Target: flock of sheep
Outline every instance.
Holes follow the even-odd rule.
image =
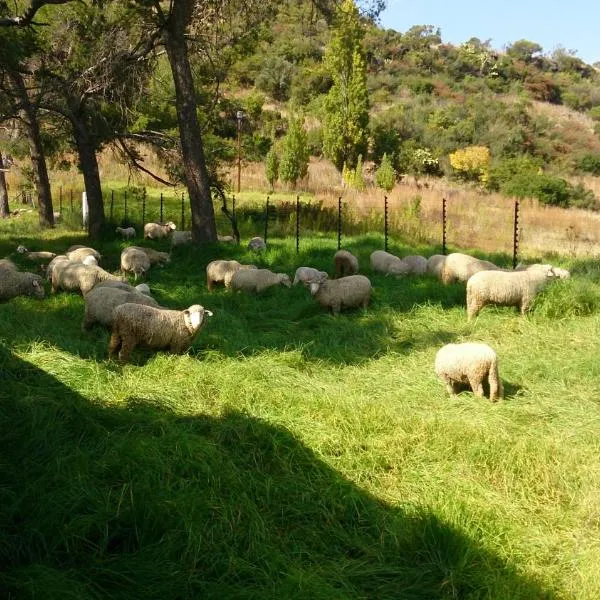
[[[81,293],[86,301],[82,328],[85,332],[96,322],[111,330],[108,358],[118,354],[120,362],[128,362],[134,347],[141,346],[181,353],[188,349],[212,313],[199,304],[180,311],[164,309],[152,297],[146,284],[133,286],[125,278],[111,274],[98,266],[101,256],[95,249],[83,246],[71,246],[63,256],[48,252],[30,252],[20,245],[16,251],[34,261],[49,262],[45,270],[53,294],[61,290]],[[384,251],[374,251],[370,257],[371,272],[400,277],[410,275],[433,275],[446,284],[458,281],[466,283],[467,318],[472,319],[487,305],[517,306],[523,314],[529,309],[537,293],[552,279],[570,277],[569,271],[546,264],[519,266],[515,271],[502,269],[493,263],[464,254],[436,255],[429,258],[415,255],[401,258]],[[334,278],[330,279],[328,273],[308,266],[299,266],[292,281],[288,275],[231,260],[214,260],[206,266],[207,289],[212,292],[218,284],[237,292],[260,293],[270,287],[303,284],[319,304],[337,316],[345,308],[367,308],[373,291],[370,280],[359,272],[358,259],[347,250],[340,250],[333,256]],[[488,382],[490,399],[494,401],[503,396],[502,384],[498,374],[498,359],[493,349],[482,343],[469,342],[461,344],[448,344],[437,352],[434,369],[451,393],[456,393],[462,385],[469,385],[476,396],[484,396],[483,383]],[[26,295],[43,298],[45,294],[41,275],[19,271],[12,261],[7,258],[0,260],[0,300]],[[137,278],[146,275],[153,265],[167,265],[170,261],[170,254],[141,246],[130,246],[121,251],[120,270]],[[177,232],[174,223],[163,224],[147,223],[144,227],[144,239],[170,238],[173,246],[191,243],[190,232]],[[136,238],[135,228],[119,228],[115,231],[126,241]],[[265,242],[257,236],[248,243],[248,249],[259,251],[266,249]],[[219,236],[219,241],[232,242],[232,236]]]

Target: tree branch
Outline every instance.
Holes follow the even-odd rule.
[[[31,2],[22,15],[13,17],[6,17],[0,18],[0,26],[14,26],[23,27],[34,24],[33,20],[38,10],[46,5],[56,5],[65,4],[74,0],[31,0]]]
[[[135,154],[121,139],[116,139],[117,142],[120,148],[134,167],[138,169],[147,174],[157,181],[165,185],[172,187],[176,187],[175,183],[168,181],[155,174],[143,166],[139,163]]]

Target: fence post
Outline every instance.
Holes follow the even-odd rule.
[[[162,225],[163,221],[163,194],[161,191],[160,198],[160,217],[159,221]]]
[[[442,254],[446,256],[447,248],[447,202],[445,196],[442,200]]]
[[[384,249],[387,253],[388,249],[388,199],[387,194],[384,198]]]
[[[519,226],[519,212],[520,204],[518,199],[515,200],[514,213],[514,218],[513,241],[513,269],[515,269],[517,265],[518,250],[520,229]]]
[[[73,211],[73,191],[71,187],[69,191],[70,201],[70,206],[71,214]]]
[[[342,226],[342,197],[340,196],[338,200],[338,234],[337,247],[339,251],[341,248]]]
[[[266,245],[268,233],[269,208],[269,197],[268,195],[266,200],[265,217],[265,223],[264,238],[263,238]]]
[[[144,187],[142,198],[142,229],[143,229],[145,222],[146,202],[146,190]]]
[[[59,191],[59,212],[62,213],[62,193],[63,189],[62,186],[60,186]]]
[[[111,223],[113,222],[113,218],[114,202],[114,190],[111,190],[110,210],[110,219]]]
[[[236,210],[236,202],[235,195],[233,195],[232,198],[232,215],[235,220]]]
[[[124,193],[124,221],[127,222],[128,213],[127,206],[127,190],[125,190]]]
[[[298,255],[299,251],[299,245],[300,223],[300,199],[299,195],[297,195],[296,204],[296,252]]]

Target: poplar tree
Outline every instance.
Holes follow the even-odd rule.
[[[308,154],[307,135],[303,128],[303,118],[296,116],[290,111],[288,130],[282,142],[282,150],[279,168],[279,176],[282,181],[290,183],[295,186],[297,181],[306,176],[308,168],[309,152]]]

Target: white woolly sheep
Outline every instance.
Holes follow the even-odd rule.
[[[127,240],[132,239],[136,237],[136,231],[134,227],[128,227],[124,228],[120,227],[117,227],[115,231],[116,233],[121,234],[121,236],[123,240]]]
[[[527,271],[535,269],[540,269],[547,270],[549,267],[552,268],[556,277],[562,279],[566,279],[570,278],[570,271],[566,269],[558,267],[555,267],[552,265],[536,263],[530,265],[526,265],[521,263],[515,268],[515,271]]]
[[[192,243],[192,231],[174,231],[171,235],[171,246],[187,245]]]
[[[457,344],[447,344],[438,351],[435,358],[435,373],[445,382],[448,393],[455,394],[459,391],[461,385],[469,384],[476,397],[484,397],[484,382],[488,380],[490,400],[494,402],[503,397],[503,387],[498,372],[498,361],[495,351],[485,343],[468,342]]]
[[[444,284],[449,284],[457,281],[466,282],[471,276],[480,271],[487,270],[497,270],[500,268],[491,262],[460,253],[452,253],[447,256],[445,261],[441,270],[441,279]]]
[[[472,276],[467,283],[467,315],[469,320],[476,316],[484,306],[489,305],[519,306],[521,314],[525,314],[530,307],[537,293],[552,279],[556,277],[553,269],[549,264],[544,268],[539,268],[523,271],[481,271]]]
[[[156,223],[146,223],[144,226],[144,239],[161,239],[170,235],[176,230],[176,226],[173,222],[169,221],[163,225]]]
[[[32,296],[39,298],[44,298],[45,294],[43,286],[42,279],[39,275],[27,272],[22,272],[18,271],[15,265],[8,259],[0,260],[0,300],[7,300],[21,295]]]
[[[414,274],[415,275],[420,275],[425,273],[427,268],[427,259],[419,255],[410,255],[403,258],[398,262],[391,262],[388,267],[388,274],[393,275],[401,276]]]
[[[56,253],[51,252],[47,251],[29,251],[24,245],[19,245],[17,248],[17,252],[23,255],[30,260],[34,261],[51,260],[56,257]]]
[[[66,255],[56,255],[50,262],[47,266],[45,272],[47,280],[50,281],[52,276],[52,272],[56,264],[60,262],[70,262]]]
[[[150,288],[147,284],[143,283],[141,284],[136,285],[134,289],[143,294],[149,296],[151,296],[151,292]]]
[[[434,275],[439,278],[441,278],[441,273],[446,259],[446,255],[437,255],[433,255],[427,259],[427,273]]]
[[[223,284],[228,289],[231,285],[231,280],[233,276],[237,271],[245,269],[257,269],[256,265],[243,265],[234,260],[216,260],[209,263],[206,268],[207,286],[208,290],[212,291],[216,284]]]
[[[399,269],[401,264],[401,259],[397,256],[382,250],[376,250],[370,256],[370,260],[371,270],[379,273],[388,274],[392,265],[397,266]]]
[[[190,346],[206,321],[206,317],[212,316],[212,312],[205,309],[200,305],[193,305],[182,311],[169,310],[136,304],[126,303],[115,308],[112,317],[113,321],[111,338],[108,349],[109,358],[119,351],[119,360],[124,363],[129,361],[131,353],[136,346],[141,345],[156,349],[168,349],[173,353],[184,353]]]
[[[133,288],[127,289],[97,285],[85,296],[85,307],[84,318],[82,324],[82,330],[88,330],[93,324],[98,323],[110,328],[112,326],[114,309],[118,306],[127,303],[132,303],[158,307],[158,303],[148,295],[144,294]]]
[[[54,265],[51,278],[52,284],[52,294],[60,290],[71,291],[80,291],[84,295],[88,293],[95,285],[103,281],[111,280],[114,281],[125,281],[123,278],[115,276],[97,266],[89,266],[69,261],[62,261]]]
[[[147,273],[150,269],[151,263],[146,253],[135,247],[128,247],[123,250],[121,254],[120,265],[122,272],[129,272],[133,273],[135,279]]]
[[[357,274],[359,270],[359,266],[358,259],[348,251],[344,250],[340,250],[335,253],[334,258],[335,276],[338,277]]]
[[[128,248],[133,248],[140,251],[145,253],[150,261],[150,264],[153,265],[157,264],[162,266],[170,262],[170,258],[169,253],[156,250],[152,248],[135,246],[131,246]]]
[[[101,256],[99,252],[92,248],[83,246],[75,247],[73,249],[69,249],[65,254],[70,261],[74,262],[83,263],[87,260],[89,265],[89,257],[93,257],[95,262],[92,264],[97,264],[101,261]]]
[[[353,275],[333,280],[328,280],[320,282],[312,282],[310,285],[310,292],[314,299],[325,308],[331,308],[334,316],[338,315],[342,308],[349,308],[358,307],[367,308],[371,295],[372,287],[369,279],[362,275]]]
[[[315,281],[324,281],[329,278],[328,273],[314,268],[302,266],[297,268],[293,282],[293,285],[300,283],[306,284]]]
[[[231,288],[235,291],[254,292],[259,293],[270,287],[281,285],[291,288],[291,282],[290,278],[287,274],[279,273],[275,273],[267,269],[242,269],[235,272],[231,278]]]
[[[248,249],[255,251],[261,251],[266,250],[266,243],[263,238],[259,237],[254,237],[249,241],[248,245]]]

